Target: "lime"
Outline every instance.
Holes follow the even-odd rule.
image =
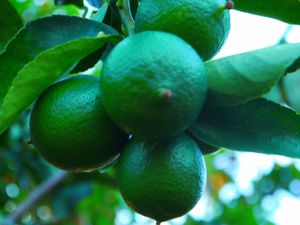
[[[100,81],[104,108],[115,123],[126,132],[142,139],[161,139],[174,136],[185,130],[197,117],[201,110],[206,96],[207,88],[207,79],[202,60],[193,48],[179,37],[168,33],[156,31],[145,31],[127,38],[121,42],[112,50],[104,64]]]
[[[159,222],[165,221],[183,215],[193,208],[199,200],[205,188],[206,180],[206,168],[203,156],[196,143],[190,138],[184,134],[174,138],[163,140],[158,142],[131,140],[122,152],[120,158],[118,165],[118,180],[120,191],[125,201],[131,208],[145,216],[151,217]]]
[[[148,30],[159,30],[172,33],[178,35],[194,47],[204,60],[207,60],[213,57],[220,49],[224,43],[228,35],[230,28],[230,20],[229,9],[233,7],[232,1],[220,0],[210,0],[208,1],[202,0],[142,0],[138,8],[136,16],[136,31],[138,32]]]
[[[98,167],[102,167],[118,157],[120,151],[125,144],[128,136],[115,126],[105,112],[103,108],[100,96],[99,79],[95,77],[81,75],[58,82],[46,90],[38,99],[34,105],[30,120],[30,127],[31,141],[40,152],[44,158],[54,165],[64,170],[79,171],[91,170]]]

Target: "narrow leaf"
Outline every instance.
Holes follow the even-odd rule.
[[[227,107],[206,107],[197,120],[189,129],[194,136],[212,145],[226,148],[238,151],[248,151],[269,154],[274,154],[297,158],[300,158],[300,115],[292,110],[270,101],[263,99],[258,99],[242,105]]]
[[[287,73],[292,73],[299,69],[300,67],[300,56],[289,68],[287,71]]]
[[[207,102],[209,105],[220,106],[227,106],[241,104],[261,96],[269,92],[274,85],[279,81],[281,77],[285,75],[287,71],[290,72],[299,68],[299,64],[294,63],[300,58],[300,43],[294,44],[285,44],[244,53],[231,56],[215,60],[207,61],[205,64],[207,70],[209,89]]]
[[[8,1],[9,0],[1,0],[0,3],[0,7],[1,11],[0,16],[0,28],[1,26],[0,33],[0,53],[4,48],[4,47],[9,40],[13,37],[22,26],[22,21],[18,14]]]
[[[95,14],[96,15],[93,15],[92,19],[98,22],[103,22],[104,19],[108,9],[109,4],[105,2],[101,7]]]
[[[235,9],[246,12],[263,16],[275,18],[291,24],[300,24],[300,1],[298,0],[235,0]]]
[[[117,35],[102,35],[116,32],[107,26],[90,20],[81,19],[77,17],[59,16],[54,16],[41,19],[28,24],[8,45],[5,52],[0,55],[0,133],[4,131],[18,116],[25,108],[31,104],[38,95],[58,78],[65,73],[71,68],[81,59],[100,48],[109,41],[117,42],[121,38]],[[99,31],[103,33],[98,37]]]
[[[280,93],[282,96],[282,91],[284,94],[285,99],[288,103],[288,105],[290,105],[296,111],[300,113],[300,70],[298,70],[298,71],[285,77],[282,83],[282,88]]]

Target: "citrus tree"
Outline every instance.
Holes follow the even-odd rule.
[[[0,36],[0,162],[0,203],[4,206],[0,210],[0,224],[14,224],[20,221],[25,224],[113,224],[127,219],[129,224],[140,221],[127,211],[127,216],[121,217],[126,208],[155,220],[157,224],[185,215],[200,201],[205,189],[222,212],[214,214],[202,224],[272,224],[262,210],[255,214],[257,206],[248,202],[255,203],[279,189],[290,189],[293,179],[300,177],[295,167],[276,168],[254,185],[257,189],[256,197],[239,195],[231,205],[219,201],[218,192],[224,185],[233,182],[232,172],[236,166],[235,152],[252,152],[300,158],[300,131],[299,98],[295,86],[296,81],[288,81],[289,77],[299,77],[300,59],[300,43],[286,43],[284,36],[278,45],[240,54],[214,59],[225,42],[230,31],[230,11],[234,9],[277,19],[292,24],[300,24],[300,2],[296,0],[283,1],[229,0],[198,1],[192,0],[109,0],[69,0],[41,1],[36,5],[30,1],[25,2],[2,0],[0,20],[1,27]],[[212,166],[215,158],[220,156],[229,161],[230,167]],[[187,217],[184,224],[199,224],[194,217]],[[17,206],[9,198],[17,198],[23,202]],[[271,188],[266,182],[271,179],[273,183]],[[50,176],[43,184],[37,185]]]

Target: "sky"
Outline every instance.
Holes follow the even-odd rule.
[[[233,10],[231,12],[231,28],[229,36],[223,48],[215,58],[219,58],[230,55],[249,51],[274,45],[276,45],[282,35],[286,30],[288,28],[288,24],[274,19],[258,16]],[[300,42],[300,26],[294,26],[287,37],[287,42]]]

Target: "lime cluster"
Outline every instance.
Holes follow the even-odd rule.
[[[128,205],[137,212],[154,219],[159,223],[183,215],[192,209],[199,200],[205,188],[206,180],[206,165],[200,148],[206,143],[197,142],[185,131],[199,115],[205,102],[208,85],[203,60],[208,60],[218,52],[226,39],[229,31],[229,10],[233,5],[232,1],[220,0],[203,1],[191,0],[142,0],[137,10],[135,34],[124,39],[114,47],[105,60],[100,78],[89,76],[77,76],[60,81],[48,88],[39,98],[34,105],[30,121],[32,142],[49,162],[62,169],[78,172],[106,167],[119,157],[117,165],[117,177],[121,194]]]

